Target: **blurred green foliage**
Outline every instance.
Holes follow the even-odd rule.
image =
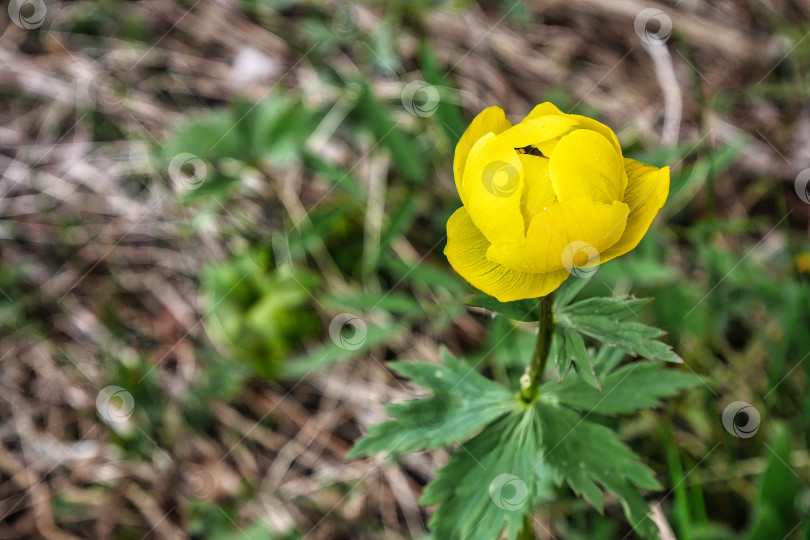
[[[277,374],[284,359],[293,351],[301,347],[304,340],[320,331],[320,322],[313,309],[309,305],[309,296],[319,281],[316,275],[298,270],[293,274],[286,266],[272,273],[249,256],[242,256],[220,264],[209,265],[203,272],[202,285],[206,295],[206,332],[216,343],[226,349],[228,357],[235,361],[247,364],[264,377],[272,378]]]

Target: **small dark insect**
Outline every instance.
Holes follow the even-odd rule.
[[[526,154],[541,157],[545,157],[542,152],[538,149],[530,145],[523,147],[514,149],[521,154]]]

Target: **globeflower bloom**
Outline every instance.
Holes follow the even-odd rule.
[[[537,105],[518,125],[511,124],[500,107],[488,107],[473,120],[456,147],[454,161],[455,183],[463,205],[448,220],[445,254],[455,270],[473,286],[501,301],[542,297],[554,291],[571,275],[580,275],[636,247],[666,200],[669,189],[669,167],[658,168],[623,157],[618,139],[610,128],[590,118],[563,113],[550,102]]]

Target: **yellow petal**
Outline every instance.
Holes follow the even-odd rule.
[[[621,187],[622,167],[621,158],[609,141],[600,133],[585,129],[578,129],[562,137],[554,150],[553,156],[550,160],[550,175],[557,198],[563,201],[586,197],[608,204],[619,199]]]
[[[545,296],[559,287],[570,274],[565,270],[546,274],[526,273],[514,271],[487,259],[486,254],[490,244],[481,232],[475,226],[465,208],[461,207],[448,219],[447,230],[448,242],[444,252],[453,268],[466,280],[475,287],[503,302]]]
[[[463,201],[461,186],[461,182],[467,158],[475,142],[487,133],[499,134],[512,126],[512,123],[506,118],[503,110],[500,107],[494,106],[484,110],[475,117],[459,141],[455,149],[454,164],[454,176],[457,189]]]
[[[623,159],[623,155],[620,143],[613,130],[609,127],[594,119],[579,115],[569,115],[577,120],[582,128],[598,132],[607,138],[615,148],[620,160]],[[623,200],[626,187],[628,182],[627,176],[623,170],[620,180],[619,193],[617,200]]]
[[[535,146],[543,142],[556,139],[571,130],[578,122],[570,116],[549,115],[527,120],[525,120],[499,134],[498,138],[506,144],[510,145],[514,148],[519,148],[531,145]]]
[[[558,139],[553,139],[551,140],[545,141],[534,145],[542,154],[544,157],[549,158],[551,157],[559,141]]]
[[[517,271],[545,273],[585,266],[589,267],[604,262],[601,255],[620,239],[624,230],[629,210],[627,205],[618,201],[611,204],[605,204],[585,197],[567,201],[557,201],[545,210],[540,212],[532,219],[524,242],[501,242],[490,247],[487,253],[489,259]],[[571,259],[573,253],[583,251],[590,253],[584,261]]]
[[[573,114],[567,115],[549,101],[536,106],[522,121],[532,120],[542,116],[551,115],[564,115],[576,120],[581,128],[592,130],[601,134],[607,138],[614,146],[619,153],[621,153],[621,147],[615,133],[607,126],[591,118],[585,116]]]
[[[490,242],[499,241],[522,241],[525,236],[525,225],[520,211],[521,199],[524,183],[522,167],[520,156],[509,143],[490,133],[480,138],[473,147],[467,160],[461,188],[463,204],[475,224]]]
[[[604,124],[586,116],[578,115],[569,115],[578,121],[581,128],[598,132],[609,140],[619,154],[621,155],[622,150],[618,139],[613,130]]]
[[[560,136],[577,127],[583,127],[579,118],[590,120],[584,117],[576,117],[573,115],[567,115],[549,101],[536,106],[520,123],[538,119],[544,116],[562,116],[567,117],[571,120],[575,120],[575,123],[570,125],[569,129],[559,134]],[[558,142],[558,139],[552,139],[541,143],[537,143],[534,145],[545,157],[550,158]]]
[[[532,155],[525,154],[520,156],[523,167],[524,177],[524,184],[521,202],[521,210],[526,228],[531,222],[532,218],[555,202],[556,198],[548,172],[549,166],[549,159]]]
[[[549,102],[546,102],[536,105],[531,112],[521,121],[524,121],[534,119],[542,116],[553,115],[561,115],[566,116],[563,112],[553,104]]]
[[[623,155],[619,141],[613,130],[604,124],[586,116],[572,114],[567,116],[577,121],[580,128],[596,131],[606,137],[612,143],[621,160]],[[534,119],[541,116],[557,114],[558,115],[566,115],[551,103],[547,102],[538,105],[525,117],[523,121]],[[622,175],[618,200],[623,200],[624,193],[627,183],[627,176],[623,172]],[[544,155],[550,157],[552,153],[544,151]]]
[[[646,233],[655,217],[666,201],[669,190],[670,172],[668,166],[660,169],[641,163],[629,158],[624,158],[624,165],[628,178],[628,183],[624,201],[629,207],[629,214],[624,232],[620,239],[600,257],[603,262],[624,254],[635,248]]]
[[[521,212],[521,200],[524,184],[521,156],[516,149],[554,139],[575,125],[574,121],[562,116],[545,116],[534,120],[519,124],[497,135],[490,133],[484,135],[474,144],[468,155],[461,184],[461,198],[473,221],[490,242],[523,242],[526,227]]]

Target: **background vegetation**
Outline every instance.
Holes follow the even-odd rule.
[[[442,254],[446,219],[459,205],[452,178],[452,151],[470,117],[495,103],[516,120],[541,101],[600,118],[615,128],[629,156],[673,168],[671,196],[653,230],[634,253],[601,267],[581,296],[623,293],[655,298],[641,319],[668,332],[666,339],[705,383],[654,410],[613,425],[666,487],[652,497],[665,538],[810,538],[810,481],[810,334],[810,195],[810,6],[789,0],[645,3],[637,0],[322,3],[293,0],[99,1],[10,3],[0,22],[0,538],[421,538],[431,511],[415,502],[447,451],[346,461],[344,454],[369,426],[385,418],[382,404],[414,397],[418,391],[386,366],[391,359],[439,362],[441,344],[491,378],[514,382],[528,359],[533,330],[465,305],[473,291],[451,271]],[[556,488],[554,500],[534,513],[540,538],[628,538],[633,534],[614,500],[601,516],[565,488]],[[748,407],[724,426],[723,411],[738,400]]]

